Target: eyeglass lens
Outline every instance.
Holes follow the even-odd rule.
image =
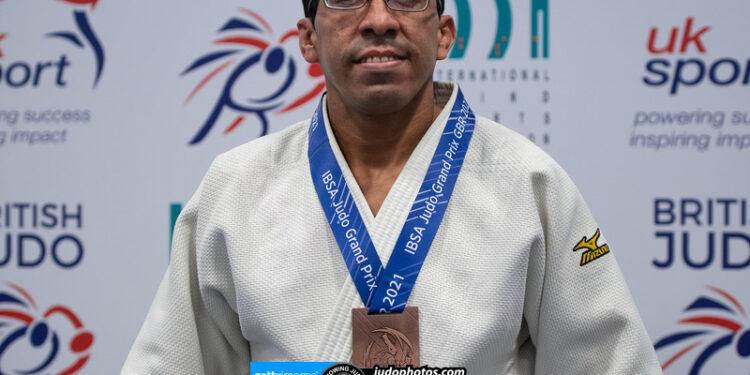
[[[388,7],[394,10],[415,11],[420,11],[426,9],[428,4],[429,0],[386,0]],[[365,5],[368,0],[325,0],[326,6],[336,9],[356,9]]]

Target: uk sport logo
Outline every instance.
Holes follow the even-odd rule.
[[[11,56],[16,57],[15,51],[4,51],[0,47],[0,83],[14,89],[31,87],[35,88],[50,85],[61,87],[67,86],[66,73],[73,64],[66,53],[62,53],[58,58],[43,59],[34,61],[11,59]],[[55,0],[75,7],[72,14],[75,27],[73,30],[61,30],[44,33],[44,37],[59,40],[82,50],[90,50],[91,56],[94,60],[95,70],[93,80],[93,87],[97,86],[104,70],[105,54],[103,46],[96,34],[89,19],[90,14],[94,9],[98,0]],[[18,37],[13,31],[1,30],[0,35],[0,42]],[[28,47],[23,49],[28,52]]]
[[[71,43],[79,49],[90,48],[96,63],[96,69],[93,86],[96,87],[101,77],[104,66],[105,57],[103,47],[95,33],[88,18],[87,11],[81,9],[73,11],[73,17],[78,30],[72,31],[65,30],[49,33],[47,37],[60,38]],[[80,6],[91,6],[89,11],[93,11],[99,0],[57,0],[67,3]]]
[[[661,364],[664,371],[677,361],[691,361],[689,375],[697,375],[704,374],[700,371],[715,357],[720,353],[727,351],[734,351],[739,358],[750,358],[750,328],[747,324],[747,315],[746,311],[737,299],[729,293],[719,288],[708,286],[709,294],[700,296],[684,310],[685,317],[676,323],[683,328],[658,340],[654,346],[657,351],[670,353],[669,357]]]
[[[51,306],[42,312],[30,294],[17,285],[6,282],[0,290],[0,375],[26,375],[47,374],[70,375],[78,373],[86,364],[90,358],[90,350],[94,341],[94,336],[71,309],[62,305]]]
[[[269,123],[268,113],[283,114],[291,111],[317,98],[326,89],[322,70],[318,64],[307,65],[305,71],[310,88],[297,95],[291,93],[293,85],[300,80],[297,63],[291,52],[298,49],[297,43],[289,43],[298,37],[298,30],[290,30],[276,37],[270,24],[258,14],[248,9],[239,8],[239,15],[230,19],[218,30],[219,36],[212,44],[221,48],[201,56],[190,64],[181,74],[183,76],[206,68],[205,75],[188,95],[185,104],[189,103],[203,87],[223,71],[229,71],[227,77],[212,109],[200,128],[189,143],[194,145],[202,141],[216,125],[224,111],[235,113],[234,119],[223,130],[224,134],[232,133],[245,119],[247,115],[255,115],[260,123],[259,137],[268,133]]]
[[[664,87],[668,89],[670,95],[678,95],[680,91],[700,86],[712,86],[718,88],[729,86],[747,88],[750,84],[750,59],[733,57],[710,58],[709,50],[718,38],[712,34],[722,31],[722,25],[715,27],[700,23],[693,17],[687,17],[683,26],[675,26],[668,29],[656,25],[649,30],[646,47],[647,51],[652,57],[645,65],[646,74],[641,78],[645,85],[653,87]]]
[[[549,0],[528,0],[531,6],[530,17],[531,30],[529,40],[532,59],[549,58]],[[497,23],[493,44],[489,47],[488,59],[503,59],[510,46],[513,27],[513,21],[514,17],[510,0],[495,0],[495,6],[497,13]],[[471,39],[472,27],[472,14],[469,0],[455,0],[457,24],[457,38],[456,43],[449,56],[452,59],[462,59],[466,53]]]

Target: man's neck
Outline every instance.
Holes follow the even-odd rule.
[[[441,110],[434,102],[432,85],[431,83],[406,106],[398,111],[380,114],[369,114],[354,110],[346,105],[339,96],[328,94],[327,101],[329,120],[337,141],[355,178],[369,205],[372,213],[376,215],[391,188],[416,146]]]

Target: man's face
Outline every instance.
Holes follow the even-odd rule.
[[[319,62],[325,74],[329,95],[336,95],[350,108],[369,114],[393,113],[409,104],[421,90],[432,83],[432,77],[436,60],[445,58],[455,38],[455,26],[450,16],[438,16],[435,0],[430,0],[429,8],[422,12],[407,12],[390,10],[384,0],[371,0],[362,8],[351,10],[328,9],[322,0],[320,0],[314,27],[308,19],[299,20],[298,26],[300,33],[300,45],[304,58],[311,63]]]

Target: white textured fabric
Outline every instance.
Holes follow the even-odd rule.
[[[408,303],[420,308],[420,337],[422,365],[467,367],[469,374],[661,374],[660,366],[612,253],[583,266],[579,266],[582,250],[572,251],[583,237],[590,238],[598,228],[574,184],[554,161],[525,138],[487,119],[478,118],[471,144],[447,211]],[[307,120],[218,156],[177,222],[170,265],[154,302],[123,369],[122,374],[249,374],[249,361],[347,361],[351,355],[351,308],[362,306],[314,190],[307,162]],[[377,216],[373,217],[332,135],[332,146],[382,261],[386,263],[428,166],[456,94],[454,86],[436,83],[436,99],[445,102],[444,109],[418,145],[388,195]],[[602,235],[596,244],[607,243]],[[326,130],[332,134],[326,117]]]

